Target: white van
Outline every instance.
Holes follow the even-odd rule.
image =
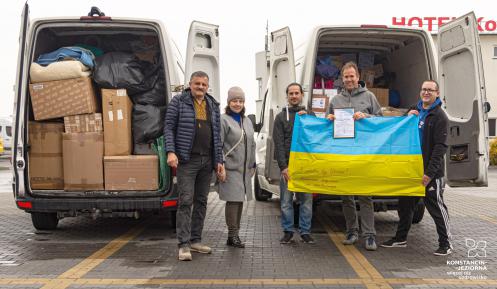
[[[386,71],[394,73],[396,77],[390,84],[390,89],[395,89],[401,93],[400,107],[407,108],[419,101],[419,87],[424,79],[438,79],[444,109],[449,117],[448,140],[448,149],[446,159],[446,172],[447,183],[451,186],[487,186],[487,170],[488,166],[487,113],[490,107],[486,100],[479,38],[476,19],[472,12],[440,27],[438,36],[438,53],[430,35],[424,30],[410,28],[376,25],[354,26],[323,26],[315,28],[305,46],[298,47],[303,50],[302,57],[295,57],[290,30],[285,28],[272,32],[270,36],[270,49],[256,54],[256,77],[260,82],[260,93],[257,105],[256,141],[257,175],[255,179],[255,195],[257,200],[267,200],[273,194],[279,194],[279,185],[280,172],[274,157],[274,148],[272,136],[274,118],[286,104],[285,87],[290,83],[296,81],[302,84],[304,91],[304,102],[310,109],[312,105],[311,97],[314,81],[316,63],[318,55],[363,52],[373,53],[382,63]],[[393,199],[375,198],[376,210],[386,209],[397,202]],[[326,196],[326,199],[340,200],[335,196]]]
[[[10,153],[12,145],[11,143],[12,133],[12,121],[9,119],[5,118],[1,118],[0,121],[0,136],[3,140],[4,154]]]
[[[175,211],[177,206],[177,194],[174,189],[173,178],[169,177],[167,189],[160,191],[85,191],[81,192],[57,190],[31,190],[29,173],[28,141],[29,121],[34,120],[28,87],[29,83],[29,66],[40,54],[52,51],[60,47],[82,42],[88,37],[103,42],[124,40],[138,44],[142,36],[148,39],[153,39],[159,43],[160,61],[163,66],[166,96],[168,101],[187,84],[191,73],[198,70],[206,71],[210,78],[209,94],[219,98],[219,37],[218,26],[194,21],[191,25],[188,38],[185,70],[183,61],[174,43],[170,38],[165,28],[159,21],[146,19],[114,18],[104,14],[97,7],[93,7],[87,17],[47,18],[29,21],[29,8],[26,3],[23,12],[20,39],[16,85],[15,108],[13,138],[13,189],[17,206],[31,214],[33,225],[38,229],[55,229],[60,218],[79,215],[84,213],[96,216],[136,216],[142,211]],[[119,45],[115,45],[114,51],[119,51]],[[170,215],[174,219],[175,213]]]

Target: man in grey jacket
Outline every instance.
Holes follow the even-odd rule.
[[[342,67],[341,74],[344,85],[344,89],[330,101],[328,120],[334,120],[334,108],[354,108],[354,113],[353,117],[357,121],[363,118],[374,116],[382,116],[381,108],[374,94],[365,87],[359,83],[359,71],[357,65],[353,62],[348,62]],[[372,197],[368,196],[359,196],[358,199],[360,207],[361,227],[365,240],[365,248],[372,251],[376,250],[377,246],[375,240],[376,233],[374,225],[374,209]],[[359,234],[359,228],[356,209],[355,196],[352,195],[342,196],[342,207],[346,223],[346,239],[342,241],[344,245],[352,245],[358,240]]]

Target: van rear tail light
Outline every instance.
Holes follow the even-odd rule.
[[[385,25],[378,25],[370,24],[367,24],[359,26],[362,28],[386,28],[384,29],[389,28]]]
[[[162,205],[164,208],[171,207],[176,207],[177,205],[177,200],[166,200],[168,201],[163,201]]]
[[[26,209],[32,209],[32,203],[28,201],[17,201],[17,204],[19,208]]]
[[[81,15],[80,20],[86,21],[88,20],[97,21],[111,21],[112,19],[111,17],[107,16],[82,16]]]

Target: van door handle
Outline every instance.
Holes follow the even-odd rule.
[[[18,159],[16,163],[17,169],[24,169],[25,167],[25,161],[22,159]]]
[[[485,102],[483,105],[484,109],[485,114],[486,113],[490,112],[491,108],[491,106],[489,102]]]

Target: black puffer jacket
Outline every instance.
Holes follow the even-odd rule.
[[[289,116],[287,121],[287,110],[285,106],[282,111],[276,115],[274,123],[273,136],[273,140],[275,148],[275,157],[278,163],[280,170],[285,170],[288,166],[289,158],[292,139],[292,135],[295,117],[296,113],[302,110],[305,110],[305,107],[301,106],[294,107],[288,107]]]
[[[189,162],[195,134],[195,129],[196,121],[193,100],[190,89],[186,89],[181,95],[174,96],[168,106],[165,118],[164,137],[165,135],[165,148],[166,152],[175,152],[180,162]],[[214,168],[218,162],[223,164],[222,157],[222,146],[220,132],[221,127],[220,122],[220,113],[219,104],[211,95],[207,94],[205,96],[211,118],[212,130],[213,154],[212,158]]]

